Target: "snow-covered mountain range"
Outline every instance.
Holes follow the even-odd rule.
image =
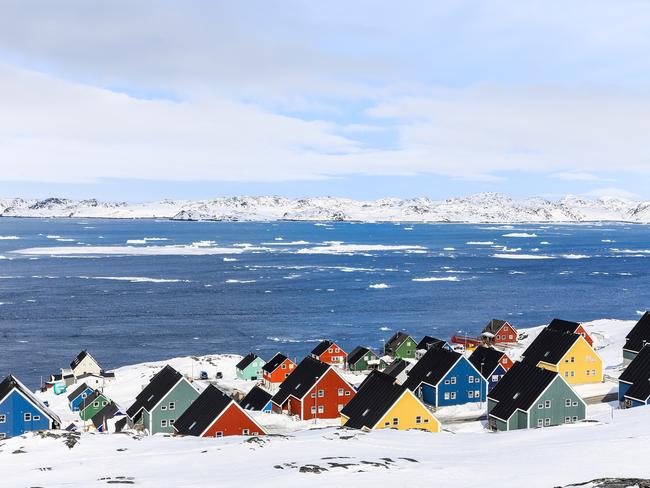
[[[641,202],[614,198],[589,199],[577,196],[569,196],[557,201],[539,198],[514,199],[499,193],[482,193],[475,195],[436,201],[428,198],[397,199],[390,198],[368,201],[331,197],[294,199],[272,196],[255,197],[251,196],[223,197],[207,200],[165,200],[147,203],[101,202],[94,199],[78,200],[51,198],[42,200],[17,198],[0,200],[0,216],[13,217],[103,218],[163,218],[182,220],[268,221],[273,220],[324,221],[379,221],[505,223],[528,222],[559,222],[620,221],[650,223],[650,201]]]

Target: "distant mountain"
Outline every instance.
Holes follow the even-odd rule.
[[[196,201],[184,200],[165,200],[157,202],[135,204],[122,202],[100,202],[96,200],[73,200],[58,198],[40,200],[20,199],[0,199],[0,216],[10,217],[97,218],[152,218],[182,220],[253,221],[287,220],[308,221],[387,221],[495,223],[546,222],[623,221],[650,223],[650,202],[639,202],[615,198],[588,199],[576,196],[568,196],[558,201],[541,198],[514,199],[498,193],[482,193],[470,196],[437,201],[426,198],[401,199],[389,198],[367,201],[330,197],[291,199],[280,197],[227,197]]]

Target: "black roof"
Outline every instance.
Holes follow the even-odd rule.
[[[627,367],[621,375],[618,380],[632,384],[624,395],[645,402],[650,395],[650,346],[644,346],[641,350]]]
[[[504,353],[493,348],[480,346],[475,349],[469,358],[469,360],[478,371],[482,372],[482,376],[487,379],[497,367],[500,363],[501,358],[503,357]]]
[[[369,348],[362,346],[356,346],[352,351],[347,357],[347,364],[354,364],[364,357],[369,351],[376,359],[377,354]]]
[[[574,333],[569,333],[559,332],[552,329],[544,328],[537,337],[528,347],[522,355],[522,361],[536,365],[542,361],[551,364],[557,364],[570,348],[581,336]]]
[[[403,386],[394,384],[393,378],[379,371],[373,371],[365,380],[355,395],[342,410],[341,414],[349,418],[344,427],[359,429],[364,428],[372,429],[397,400],[407,389]]]
[[[629,333],[626,337],[626,342],[624,346],[624,349],[637,352],[641,350],[646,343],[650,344],[650,312],[646,311],[645,313]]]
[[[508,323],[507,321],[498,319],[493,319],[488,322],[488,323],[484,328],[482,332],[485,333],[496,334],[504,324]]]
[[[89,388],[90,388],[86,383],[82,383],[79,387],[75,389],[72,393],[67,396],[68,401],[72,401],[73,400],[77,397],[84,391]]]
[[[217,388],[213,385],[209,385],[176,421],[174,427],[178,434],[200,436],[229,405],[234,402],[233,399]]]
[[[261,411],[268,403],[271,399],[273,395],[265,390],[258,386],[254,386],[249,392],[239,403],[242,408],[248,410]]]
[[[149,383],[137,396],[134,403],[127,409],[127,414],[132,420],[143,408],[148,411],[156,405],[178,382],[182,378],[181,374],[169,365],[165,365],[151,380]]]
[[[73,369],[77,366],[79,365],[79,364],[85,357],[90,355],[87,350],[84,349],[76,356],[70,364],[70,368]],[[94,358],[90,357],[94,360]]]
[[[95,428],[99,428],[103,424],[105,420],[108,420],[114,417],[119,411],[119,407],[115,403],[111,401],[104,407],[93,416],[91,420]]]
[[[413,391],[419,387],[422,382],[435,386],[452,367],[458,360],[462,356],[459,353],[445,349],[436,349],[435,348],[427,351],[424,355],[413,367],[409,372],[408,378],[403,385]]]
[[[271,373],[281,365],[284,361],[289,358],[283,354],[278,352],[275,356],[264,365],[262,369],[267,372]]]
[[[328,340],[322,340],[311,352],[311,354],[318,356],[319,356],[325,352],[328,348],[334,344],[332,341]]]
[[[44,405],[41,401],[37,399],[27,387],[20,382],[17,378],[10,374],[0,383],[0,402],[15,389],[21,392],[24,396],[28,398],[31,403],[36,406],[52,419],[55,424],[59,427],[61,422],[59,417],[51,410]]]
[[[295,369],[281,384],[278,392],[272,398],[273,403],[277,405],[281,405],[292,395],[297,398],[301,399],[328,370],[330,366],[310,357],[307,357],[299,363]]]
[[[427,350],[433,348],[442,348],[447,342],[447,341],[430,336],[426,335],[419,342],[416,347],[416,349],[421,350]]]
[[[399,358],[394,361],[389,365],[385,368],[384,373],[394,378],[398,378],[396,377],[409,366],[409,363],[403,359]]]
[[[385,351],[394,351],[402,345],[406,340],[410,338],[410,335],[404,332],[400,331],[392,336],[385,344]]]
[[[540,368],[530,364],[516,362],[488,394],[488,398],[498,401],[497,405],[493,408],[490,414],[506,422],[517,409],[527,411],[535,402],[552,381],[557,377],[558,373]]]
[[[548,324],[547,328],[560,332],[569,333],[574,333],[580,325],[578,322],[569,321],[555,318]]]
[[[240,370],[243,370],[251,364],[254,360],[258,358],[259,357],[255,354],[251,352],[251,353],[247,354],[241,361],[237,363],[236,368]]]

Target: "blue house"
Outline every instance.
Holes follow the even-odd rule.
[[[71,411],[75,412],[80,410],[84,400],[92,394],[94,390],[85,383],[82,384],[82,385],[75,389],[72,393],[67,396],[68,400]]]
[[[60,419],[53,412],[46,407],[21,383],[12,375],[8,375],[0,384],[0,439],[9,437],[18,436],[30,431],[46,430],[60,428]]]
[[[271,402],[272,394],[257,386],[250,390],[250,391],[239,403],[244,410],[249,410],[267,412],[272,412],[272,404]]]
[[[476,348],[469,358],[469,360],[472,364],[482,375],[488,381],[488,391],[491,391],[505,374],[507,371],[507,367],[511,362],[504,352],[493,349],[495,348],[481,346]]]
[[[623,408],[628,408],[650,404],[650,345],[646,345],[639,351],[619,378],[619,402]]]
[[[433,348],[428,350],[420,360],[412,368],[404,385],[426,403],[435,407],[449,406],[475,402],[485,401],[488,389],[488,383],[470,361],[459,353],[440,348]]]

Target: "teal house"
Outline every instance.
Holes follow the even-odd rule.
[[[265,361],[253,353],[248,353],[236,366],[236,375],[238,379],[245,380],[259,380],[263,378],[263,367],[266,363]]]
[[[505,431],[530,428],[542,428],[577,422],[586,419],[586,404],[582,399],[563,378],[556,372],[540,368],[531,364],[516,362],[490,392],[487,400],[488,424],[491,429],[497,431]]]
[[[141,427],[151,435],[158,433],[172,433],[174,424],[180,416],[198,397],[199,393],[189,381],[180,373],[170,366],[167,365],[153,377],[150,382],[137,396],[134,403],[127,410],[127,416],[131,423]]]

